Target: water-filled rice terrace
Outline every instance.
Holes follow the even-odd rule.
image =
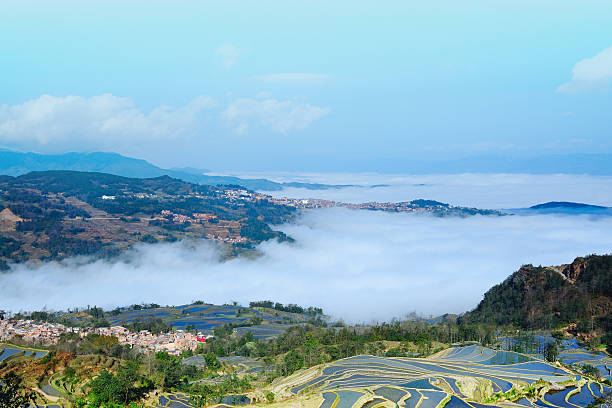
[[[189,397],[184,394],[166,394],[159,397],[158,402],[155,408],[194,408],[189,402]]]
[[[597,368],[601,376],[610,380],[612,380],[612,359],[603,352],[594,352],[579,348],[569,348],[571,349],[566,349],[560,352],[559,358],[563,363],[568,364],[587,365],[585,364],[591,365]]]
[[[498,351],[475,345],[448,349],[426,359],[412,358],[393,358],[362,355],[343,359],[327,365],[318,371],[288,379],[288,391],[298,396],[312,392],[321,393],[322,401],[319,408],[372,408],[376,407],[439,408],[443,406],[448,408],[498,406],[515,406],[561,408],[585,407],[606,392],[612,391],[608,387],[532,356],[508,351]],[[535,393],[528,394],[529,389],[536,389]]]
[[[0,363],[7,362],[15,359],[22,358],[29,358],[37,360],[43,357],[47,354],[47,351],[33,349],[0,344]]]
[[[569,365],[575,364],[579,366],[584,365],[591,365],[597,368],[602,377],[612,380],[612,359],[603,352],[598,352],[589,350],[581,346],[576,339],[565,339],[560,342],[560,350],[558,360]],[[553,339],[547,336],[534,336],[534,340],[538,343],[537,347],[541,350]],[[506,349],[516,343],[516,339],[507,338],[503,338],[502,343]],[[544,359],[543,354],[533,354],[533,356],[539,359]]]
[[[286,313],[280,312],[263,312],[253,309],[239,306],[202,304],[193,304],[178,306],[136,310],[130,309],[114,316],[109,319],[111,325],[124,325],[136,321],[143,321],[160,319],[175,329],[184,329],[189,326],[193,326],[196,330],[205,334],[212,334],[214,327],[225,324],[240,324],[248,322],[251,318],[258,317],[262,319],[261,324],[247,327],[240,327],[236,330],[241,333],[251,332],[255,338],[270,338],[280,334],[296,323],[287,323]],[[295,314],[292,319],[296,319]]]

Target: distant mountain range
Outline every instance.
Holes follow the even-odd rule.
[[[277,191],[287,187],[296,187],[314,190],[347,187],[345,186],[294,182],[286,183],[279,183],[264,179],[245,179],[229,176],[212,176],[204,174],[205,170],[186,168],[163,169],[144,160],[126,157],[116,153],[101,152],[85,153],[71,153],[51,155],[0,150],[0,175],[18,176],[34,171],[59,170],[66,170],[104,173],[133,178],[151,178],[165,175],[191,183],[210,185],[235,185],[244,187],[251,190],[268,191]]]

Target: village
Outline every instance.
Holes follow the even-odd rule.
[[[116,337],[120,345],[127,345],[138,351],[152,351],[156,352],[163,351],[173,355],[179,355],[184,351],[189,350],[194,351],[200,343],[213,336],[196,335],[182,330],[171,331],[155,335],[146,330],[131,333],[126,327],[116,326],[98,328],[84,327],[70,327],[57,323],[40,322],[31,320],[11,319],[0,319],[0,341],[12,341],[19,340],[27,344],[45,346],[57,344],[62,334],[67,333],[77,333],[82,337],[92,334],[103,336]]]
[[[290,206],[300,209],[311,209],[341,207],[356,210],[372,210],[394,212],[410,212],[437,211],[450,208],[447,204],[426,200],[417,200],[405,202],[375,202],[353,203],[343,202],[321,199],[304,199],[281,197],[283,198],[264,197],[275,204]]]

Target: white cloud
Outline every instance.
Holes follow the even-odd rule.
[[[211,96],[199,96],[182,106],[175,107],[162,105],[146,112],[138,108],[131,99],[107,94],[90,97],[74,96],[61,97],[46,95],[15,105],[0,105],[0,146],[43,152],[62,152],[68,150],[87,150],[98,149],[116,151],[129,151],[143,143],[152,150],[165,146],[167,142],[193,142],[215,133],[216,128],[223,129],[229,120],[237,133],[246,134],[251,124],[257,124],[277,132],[286,133],[290,131],[303,129],[325,114],[328,110],[295,100],[276,100],[269,96],[264,98],[231,100],[221,107]]]
[[[241,98],[232,102],[223,113],[223,117],[230,125],[234,127],[235,131],[245,133],[246,129],[246,125],[250,122],[255,122],[262,126],[267,127],[276,132],[284,134],[297,130],[303,130],[313,122],[327,114],[330,110],[326,108],[317,107],[305,102],[297,100],[288,100],[282,101],[272,98],[259,99],[247,98]]]
[[[112,262],[102,260],[86,263],[74,259],[62,265],[47,262],[39,266],[15,266],[11,272],[0,274],[0,308],[11,310],[49,308],[55,309],[89,305],[111,307],[142,302],[154,302],[162,304],[182,304],[198,299],[219,304],[235,300],[245,304],[252,300],[268,299],[285,303],[322,306],[328,312],[352,321],[385,320],[415,311],[425,314],[458,313],[474,307],[488,288],[501,281],[524,263],[548,265],[571,262],[576,256],[607,252],[612,248],[612,218],[594,220],[586,217],[557,217],[553,216],[441,218],[419,215],[333,209],[311,211],[295,224],[283,225],[281,229],[296,239],[295,244],[268,242],[258,246],[263,255],[257,259],[236,259],[219,263],[219,252],[208,242],[164,244],[141,247]]]
[[[215,53],[220,59],[222,64],[225,68],[229,68],[236,64],[237,60],[238,60],[239,54],[238,48],[235,45],[228,43],[222,45],[217,49]]]
[[[50,145],[60,148],[64,145],[74,147],[90,146],[101,147],[111,147],[117,143],[129,143],[159,139],[165,140],[179,137],[196,128],[199,113],[217,106],[213,98],[202,96],[194,99],[184,106],[176,108],[167,106],[160,106],[147,113],[135,107],[132,100],[107,94],[87,98],[79,96],[58,97],[47,95],[13,106],[4,105],[0,107],[0,142],[14,144],[43,147]]]
[[[278,73],[274,74],[270,74],[254,76],[253,79],[264,82],[269,83],[294,84],[302,84],[311,85],[320,84],[328,80],[330,76],[325,74],[303,73]]]
[[[526,207],[549,201],[572,201],[612,207],[612,177],[608,176],[575,175],[569,174],[538,175],[528,174],[457,174],[445,175],[441,174],[425,175],[360,173],[355,174],[347,173],[296,174],[286,173],[236,173],[235,176],[246,177],[267,178],[278,182],[290,181],[333,184],[347,184],[357,186],[338,189],[331,189],[314,191],[301,188],[287,188],[280,191],[267,192],[274,196],[300,198],[311,197],[348,202],[386,201],[391,202],[408,201],[420,198],[432,199],[456,205],[483,208],[515,208]],[[375,188],[367,187],[372,185],[380,185]]]
[[[584,59],[576,63],[573,68],[571,81],[560,85],[557,89],[558,92],[571,93],[587,90],[595,90],[608,87],[612,81],[612,46],[602,51],[593,57]]]

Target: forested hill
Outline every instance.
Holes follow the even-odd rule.
[[[500,325],[514,324],[523,328],[542,329],[553,329],[569,323],[577,323],[577,329],[582,332],[594,331],[607,332],[612,331],[612,255],[592,255],[578,258],[570,264],[552,267],[525,265],[501,283],[490,289],[476,308],[462,317],[463,321],[467,323],[479,322]]]
[[[292,182],[280,183],[265,179],[246,179],[230,176],[216,176],[204,174],[205,170],[183,168],[179,169],[166,169],[158,167],[144,160],[127,157],[116,153],[104,152],[82,153],[70,153],[51,155],[32,153],[24,153],[0,149],[0,175],[19,176],[35,171],[60,170],[66,170],[88,172],[98,172],[130,177],[147,178],[157,177],[165,175],[191,183],[211,185],[238,185],[252,190],[267,191],[277,191],[287,187],[295,187],[315,190],[344,187],[321,184]]]
[[[272,230],[268,225],[284,222],[296,212],[294,208],[273,203],[255,193],[236,186],[216,186],[192,184],[165,176],[146,179],[136,179],[101,173],[66,171],[44,171],[29,173],[18,177],[0,176],[0,269],[6,269],[9,263],[37,260],[60,259],[69,256],[87,254],[114,254],[139,242],[174,241],[185,238],[206,238],[227,243],[234,253],[270,238],[286,239],[284,234]]]

